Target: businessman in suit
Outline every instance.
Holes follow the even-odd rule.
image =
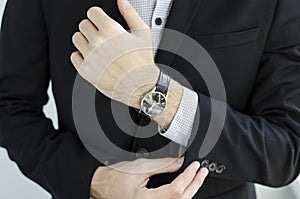
[[[208,126],[207,121],[211,114],[210,107],[210,97],[201,76],[194,72],[190,64],[178,56],[160,50],[156,51],[155,62],[168,65],[187,77],[194,91],[183,88],[180,83],[170,78],[168,88],[178,94],[163,109],[164,121],[158,117],[151,118],[166,129],[166,133],[159,133],[149,140],[125,136],[116,130],[112,121],[111,113],[108,109],[111,100],[117,100],[129,106],[140,108],[135,101],[122,101],[122,98],[115,99],[100,86],[110,86],[96,83],[87,74],[81,71],[81,67],[90,67],[87,55],[93,53],[96,45],[89,40],[92,27],[101,34],[106,32],[96,25],[107,16],[118,31],[142,25],[146,28],[130,5],[121,0],[117,5],[116,1],[77,1],[9,0],[5,11],[0,40],[0,109],[1,145],[7,148],[11,159],[17,162],[22,172],[50,192],[54,198],[87,198],[91,195],[100,198],[137,197],[160,198],[240,198],[251,199],[256,197],[252,182],[276,187],[287,184],[297,177],[299,172],[300,96],[300,23],[299,2],[295,0],[259,1],[217,1],[195,0],[187,1],[175,0],[167,5],[167,12],[152,12],[165,14],[161,21],[154,19],[154,24],[181,32],[195,39],[207,50],[216,63],[224,81],[227,94],[227,111],[223,131],[217,143],[209,154],[202,158],[198,155]],[[95,99],[97,110],[108,117],[102,118],[111,131],[109,136],[129,151],[137,152],[143,149],[150,152],[156,150],[157,145],[163,145],[171,141],[185,147],[189,139],[184,136],[179,140],[171,136],[180,132],[170,131],[179,108],[184,114],[186,110],[181,104],[188,92],[199,108],[200,117],[191,117],[193,122],[199,119],[199,128],[193,129],[195,137],[185,153],[183,167],[181,168],[183,158],[174,163],[173,159],[139,160],[115,165],[135,168],[141,165],[145,168],[169,162],[169,166],[146,175],[138,176],[129,173],[124,174],[105,166],[91,155],[84,147],[77,134],[72,115],[72,89],[77,72],[73,65],[84,78],[99,90]],[[51,78],[59,117],[59,130],[54,129],[51,122],[42,114],[42,108],[47,100],[47,88]],[[153,65],[150,82],[159,77],[168,77]],[[144,53],[140,60],[147,59],[151,64],[151,52]],[[209,169],[210,173],[203,185],[203,181]],[[149,114],[149,107],[144,107],[145,114]],[[189,116],[195,116],[196,107],[192,113],[188,112]],[[148,116],[139,115],[139,121]],[[73,35],[75,49],[70,39]],[[98,5],[101,9],[89,9]],[[156,1],[155,8],[162,4]],[[68,60],[72,51],[72,62]],[[183,134],[191,137],[189,131]],[[130,65],[135,65],[129,57]],[[198,170],[200,166],[208,168]],[[111,184],[112,180],[120,184]],[[88,16],[84,23],[79,23]],[[144,94],[146,89],[137,94]]]

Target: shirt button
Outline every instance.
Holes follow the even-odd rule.
[[[219,165],[216,171],[216,173],[220,174],[223,173],[226,168],[224,165],[220,165],[220,167]]]
[[[161,25],[162,23],[162,19],[158,17],[158,18],[155,19],[155,24],[157,25]]]
[[[208,166],[209,171],[211,172],[215,172],[218,168],[218,164],[214,162],[212,163]]]
[[[205,167],[208,168],[209,167],[209,163],[211,163],[207,160],[203,160],[201,163],[201,167]]]
[[[147,149],[143,148],[139,148],[136,152],[136,158],[148,158],[149,157],[149,153]]]

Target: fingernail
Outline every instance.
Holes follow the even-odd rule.
[[[177,159],[178,164],[179,163],[183,163],[184,161],[184,157],[180,157],[182,158]]]

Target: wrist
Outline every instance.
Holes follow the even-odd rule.
[[[145,81],[137,87],[131,95],[129,99],[129,103],[128,105],[139,110],[140,110],[141,101],[144,95],[150,92],[155,88],[160,71],[158,67],[155,64],[155,66],[151,72],[152,73],[147,76],[143,77],[143,81]]]
[[[171,123],[177,111],[180,104],[183,93],[183,87],[179,83],[172,79],[171,78],[168,90],[167,99],[167,104],[165,109],[164,112],[159,115],[155,117],[153,117],[154,122],[155,121],[161,126],[165,129],[167,129]],[[151,76],[143,78],[145,79],[145,83],[141,85],[137,88],[135,90],[131,96],[129,102],[129,106],[133,107],[139,110],[140,110],[141,106],[141,101],[144,95],[152,91],[156,86],[157,80],[159,76],[160,71],[157,67],[157,70],[153,70]]]
[[[165,129],[168,129],[179,107],[183,93],[183,89],[182,85],[175,81],[176,80],[171,79],[168,91],[167,100],[167,105],[163,113],[153,118],[157,123]]]

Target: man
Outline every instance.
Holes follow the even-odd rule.
[[[182,163],[173,159],[139,160],[114,164],[116,170],[104,166],[85,150],[77,135],[72,115],[72,90],[76,72],[68,60],[71,52],[75,52],[72,57],[72,62],[81,75],[100,91],[96,97],[96,108],[108,117],[104,121],[111,131],[110,135],[129,151],[135,152],[142,148],[154,151],[157,143],[163,145],[171,140],[185,147],[188,139],[173,140],[168,135],[184,96],[184,88],[174,80],[170,78],[170,88],[180,92],[170,102],[171,106],[162,108],[163,120],[152,118],[166,130],[167,135],[158,135],[148,142],[143,140],[120,135],[115,128],[106,106],[110,103],[110,98],[136,108],[136,101],[128,101],[128,96],[121,92],[116,96],[106,91],[110,85],[105,85],[101,78],[112,77],[104,74],[100,76],[100,85],[81,69],[88,69],[95,65],[87,63],[104,61],[90,58],[103,40],[88,40],[98,34],[107,34],[107,29],[100,29],[104,18],[108,20],[108,29],[120,31],[126,35],[120,25],[131,28],[133,36],[136,29],[147,29],[128,2],[124,0],[114,1],[70,1],[9,0],[5,12],[1,34],[0,63],[1,68],[0,87],[1,145],[7,148],[11,158],[16,161],[24,174],[38,183],[51,193],[54,198],[86,198],[90,195],[99,198],[192,198],[256,198],[252,182],[260,183],[272,186],[282,186],[292,181],[299,174],[300,90],[300,45],[300,15],[299,11],[300,3],[295,0],[282,1],[211,1],[199,0],[183,1],[175,0],[170,6],[170,13],[165,24],[167,28],[177,30],[190,36],[202,44],[208,51],[216,63],[224,81],[227,94],[227,114],[222,134],[212,151],[202,159],[198,155],[208,126],[207,121],[210,116],[210,98],[201,77],[194,72],[189,63],[181,58],[162,51],[157,51],[156,62],[168,65],[177,70],[187,77],[197,95],[200,118],[193,117],[193,122],[199,121],[199,128],[195,129],[196,135],[185,154],[184,169],[178,170]],[[46,90],[51,77],[59,115],[59,130],[53,129],[51,122],[44,117],[41,110],[47,100]],[[148,51],[143,56],[138,54],[142,64],[151,65],[152,73],[149,83],[159,76],[163,76],[151,61],[151,56]],[[147,171],[154,166],[169,165],[162,169],[140,174],[124,173],[119,171],[140,167]],[[78,53],[69,40],[77,28],[77,24],[84,18],[88,9],[96,4],[103,9],[89,9],[87,20],[79,26],[79,32],[72,37]],[[197,171],[200,166],[198,161],[210,170],[210,174],[201,188],[202,182],[206,175],[206,169]],[[128,58],[130,65],[140,67],[141,63],[132,62],[133,58]],[[105,71],[113,66],[117,69],[120,64],[112,64],[105,68],[98,67]],[[94,36],[88,34],[92,33],[89,28],[94,28]],[[147,116],[149,108],[142,110]],[[115,46],[111,52],[122,48]],[[143,46],[136,46],[149,48],[148,42]],[[145,94],[145,89],[136,95]],[[154,5],[160,7],[161,0]],[[176,172],[171,174],[161,174],[167,172]],[[116,88],[123,88],[112,84]]]

